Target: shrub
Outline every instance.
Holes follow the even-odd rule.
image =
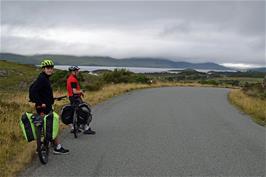
[[[60,70],[58,71],[56,71],[50,78],[51,83],[53,88],[57,88],[61,89],[66,87],[66,82],[68,75],[68,71]]]
[[[104,73],[102,76],[104,81],[107,83],[128,83],[130,81],[130,77],[134,74],[132,72],[128,71],[125,69],[116,69],[112,72]]]
[[[107,83],[141,83],[149,83],[150,79],[143,74],[137,74],[129,71],[125,69],[116,69],[112,72],[108,72],[103,74],[102,77],[103,81]]]
[[[238,80],[222,80],[219,82],[221,82],[225,84],[229,84],[233,86],[239,86],[240,85],[240,81]]]
[[[246,82],[242,88],[242,89],[245,94],[250,95],[248,96],[258,97],[262,99],[266,99],[266,88],[262,86],[264,85],[261,83],[250,83]]]
[[[146,75],[140,74],[135,74],[133,78],[133,82],[138,83],[143,83],[143,84],[151,82],[150,81],[150,79],[145,76]]]
[[[95,91],[99,90],[104,86],[104,82],[103,81],[99,79],[99,80],[92,82],[86,83],[83,88],[86,90],[91,91]]]
[[[199,81],[200,84],[204,84],[213,85],[219,85],[219,82],[215,80],[203,80]]]

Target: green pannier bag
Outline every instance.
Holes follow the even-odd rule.
[[[57,136],[59,132],[59,117],[57,113],[53,112],[46,115],[45,114],[44,121],[44,131],[46,139],[50,141],[55,139]]]
[[[36,136],[35,127],[33,123],[32,118],[33,114],[27,112],[23,114],[19,123],[22,130],[24,136],[27,141],[30,142],[36,139]]]

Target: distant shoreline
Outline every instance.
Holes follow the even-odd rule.
[[[174,73],[178,73],[189,68],[160,68],[142,67],[120,67],[102,66],[79,66],[81,69],[81,71],[87,71],[92,72],[96,70],[110,70],[112,71],[117,68],[120,69],[126,69],[132,72],[137,73],[160,73],[165,72]],[[205,69],[196,69],[190,68],[197,71],[206,73],[211,71],[218,72],[236,72],[236,70],[223,70]],[[70,65],[55,65],[55,67],[56,69],[67,70]]]

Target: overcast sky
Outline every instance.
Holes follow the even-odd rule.
[[[230,63],[246,65],[265,65],[265,1],[192,1],[184,2],[180,1],[174,2],[142,2],[138,1],[130,2],[72,2],[68,1],[48,2],[43,1],[39,2],[29,1],[24,2],[8,1],[1,1],[1,52],[9,52],[23,54],[41,54],[46,53],[61,54],[109,56],[117,58],[136,57],[162,57],[177,61],[202,62]]]

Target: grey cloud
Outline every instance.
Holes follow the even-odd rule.
[[[176,22],[176,23],[164,26],[164,27],[160,33],[159,35],[162,36],[166,36],[176,34],[183,33],[187,33],[191,32],[191,27],[189,22],[185,21],[180,21],[182,22]]]
[[[29,1],[25,2],[2,2],[2,19],[4,24],[14,23],[15,24],[25,24],[29,25],[33,24],[37,24],[45,26],[46,24],[57,25],[70,24],[74,25],[107,24],[114,24],[135,25],[141,23],[147,23],[151,21],[159,19],[163,20],[168,19],[178,19],[188,21],[186,22],[195,21],[205,23],[215,23],[226,26],[229,28],[236,26],[241,25],[241,29],[246,30],[253,29],[256,33],[259,31],[266,31],[262,21],[265,22],[265,2],[261,1],[253,2],[192,2],[126,2],[86,2],[82,1],[78,2],[40,2]]]
[[[11,36],[7,36],[8,34],[1,32],[1,51],[28,53],[54,52],[59,53],[71,52],[74,54],[89,54],[108,55],[120,57],[144,56],[161,57],[169,57],[176,60],[181,58],[185,58],[190,61],[198,61],[209,60],[222,63],[230,61],[265,64],[265,1],[213,1],[195,2],[197,1],[159,2],[88,2],[83,1],[75,2],[66,1],[62,2],[47,2],[43,1],[39,2],[30,1],[22,2],[11,2],[1,1],[1,26],[6,26],[13,28],[41,29],[52,29],[56,28],[71,29],[79,29],[83,31],[114,31],[118,37],[114,37],[110,36],[112,44],[96,42],[97,43],[89,42],[84,45],[82,43],[72,44],[60,42],[54,40],[36,39],[28,39]]]

